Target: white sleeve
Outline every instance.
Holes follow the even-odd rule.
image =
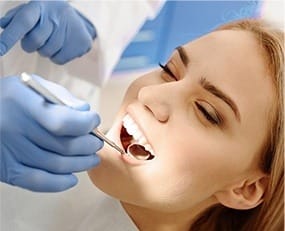
[[[68,64],[68,72],[73,75],[78,76],[101,87],[107,81],[124,50],[131,41],[145,21],[148,19],[153,19],[157,14],[166,0],[135,0],[131,1],[117,0],[111,0],[105,1],[101,0],[91,1],[74,0],[69,3],[92,22],[96,29],[97,33],[97,38],[94,42],[93,47],[90,52],[79,59],[76,59]]]

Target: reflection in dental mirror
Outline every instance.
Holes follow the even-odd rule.
[[[127,154],[129,154],[136,158],[136,159],[141,160],[150,160],[154,158],[154,157],[150,152],[146,150],[144,146],[137,144],[132,144],[128,146],[127,150]]]

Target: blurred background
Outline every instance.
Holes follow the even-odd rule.
[[[177,46],[199,37],[215,28],[219,25],[236,19],[261,17],[269,20],[278,26],[284,28],[284,0],[247,1],[167,1],[158,15],[154,20],[147,21],[127,48],[123,54],[109,82],[101,91],[101,100],[99,110],[102,120],[101,128],[106,131],[111,125],[114,117],[119,107],[126,90],[131,81],[145,73],[146,73],[157,67],[159,62],[163,63],[166,62],[171,53]]]

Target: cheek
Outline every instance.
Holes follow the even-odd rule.
[[[215,140],[201,136],[196,131],[195,136],[189,133],[187,140],[177,138],[172,141],[172,145],[164,143],[161,148],[165,148],[163,151],[168,154],[162,155],[164,166],[161,167],[169,172],[167,177],[176,177],[178,182],[183,183],[177,188],[181,187],[181,191],[185,185],[185,181],[188,184],[195,185],[194,189],[200,192],[214,192],[226,186],[242,174],[243,170],[243,166],[238,163],[238,159],[236,153],[235,148],[229,144],[229,142]]]

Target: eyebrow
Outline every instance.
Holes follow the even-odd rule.
[[[187,66],[189,64],[190,60],[190,59],[185,50],[182,46],[179,46],[175,49],[177,50],[180,57],[184,65]]]
[[[237,106],[233,100],[222,91],[215,86],[207,80],[205,78],[201,78],[200,81],[201,86],[206,90],[217,97],[221,99],[227,104],[228,104],[233,111],[238,121],[240,122],[240,114]]]

